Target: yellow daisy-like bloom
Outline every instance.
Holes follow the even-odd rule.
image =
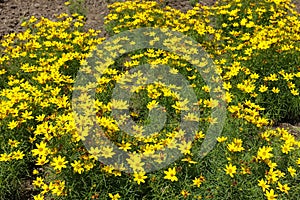
[[[109,198],[110,196],[111,200],[117,200],[121,198],[122,197],[118,194],[120,193],[118,193],[114,195],[110,193],[109,194]]]
[[[285,145],[281,145],[281,149],[282,153],[287,154],[292,150],[295,149],[289,144],[283,144]]]
[[[139,173],[134,173],[134,182],[135,180],[138,184],[138,186],[141,182],[144,183],[145,183],[145,179],[148,177],[144,175],[147,173],[143,172],[137,172]]]
[[[67,168],[66,163],[67,165],[68,161],[65,161],[65,157],[61,157],[60,155],[57,157],[53,158],[53,159],[50,165],[54,167],[55,170],[59,170],[59,171],[63,168]]]
[[[282,185],[279,181],[278,183],[278,187],[276,188],[280,190],[280,191],[285,193],[288,194],[288,192],[290,189],[290,187],[286,184]]]
[[[300,165],[300,158],[297,159],[297,164]]]
[[[76,172],[80,174],[82,174],[83,171],[84,173],[84,169],[82,163],[80,161],[76,161],[75,159],[74,163],[71,163],[72,168],[73,166],[74,172]]]
[[[232,152],[239,152],[244,150],[244,148],[242,146],[242,140],[240,139],[234,138],[234,141],[231,143],[227,145],[228,150]]]
[[[32,152],[34,156],[46,156],[48,154],[49,150],[50,149],[46,147],[46,143],[42,141],[40,144],[36,144],[37,149],[33,149]]]
[[[102,147],[101,156],[103,156],[105,158],[112,158],[112,157],[115,153],[114,151],[113,153],[113,148],[109,146],[105,146],[107,147]]]
[[[234,173],[235,175],[237,168],[237,167],[233,165],[232,165],[230,162],[228,166],[227,164],[225,170],[226,174],[229,174],[232,178]]]
[[[44,196],[40,194],[36,195],[32,198],[34,198],[34,200],[44,200]]]
[[[277,94],[278,93],[280,92],[279,88],[273,87],[272,90],[272,92]]]
[[[272,151],[273,148],[271,147],[267,147],[263,146],[265,147],[259,148],[257,155],[258,158],[264,160],[271,158],[273,155],[273,154],[269,152]]]
[[[289,91],[291,92],[291,94],[295,95],[293,96],[298,96],[299,94],[298,90],[297,89],[293,89]]]
[[[169,171],[165,171],[163,172],[167,175],[163,178],[165,179],[170,180],[173,182],[174,181],[178,181],[178,178],[176,176],[176,171],[175,167],[171,169],[170,167],[168,170]]]
[[[22,159],[25,155],[23,152],[23,151],[18,150],[18,151],[11,153],[13,154],[12,158],[16,160]]]
[[[218,137],[217,140],[220,144],[221,143],[227,140],[227,137],[221,136],[222,137]]]
[[[40,156],[36,161],[36,165],[40,165],[41,166],[49,162],[49,161],[46,156]]]
[[[13,140],[9,139],[8,143],[10,146],[15,148],[18,147],[18,145],[21,143],[16,140]]]
[[[40,177],[37,177],[36,180],[33,181],[33,185],[36,187],[40,187],[44,185],[44,179]]]
[[[258,183],[259,181],[258,186],[260,186],[264,192],[271,186],[269,185],[268,185],[266,181],[262,179],[258,181]]]
[[[288,167],[288,171],[292,177],[295,177],[296,175],[296,171],[293,167],[289,166],[291,167]]]
[[[268,200],[275,200],[278,195],[276,194],[274,194],[274,190],[272,188],[270,191],[266,191],[265,196],[266,196]]]
[[[259,92],[261,92],[262,93],[267,91],[268,89],[268,87],[264,85],[261,85],[259,88]]]
[[[195,179],[193,181],[193,185],[194,185],[198,187],[200,187],[201,184],[205,181],[205,177],[204,176],[201,176],[197,178],[196,176]]]
[[[181,195],[185,198],[186,198],[191,194],[186,190],[182,190],[181,193]]]

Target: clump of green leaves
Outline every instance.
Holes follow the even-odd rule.
[[[69,11],[71,14],[75,14],[76,13],[82,16],[86,16],[87,14],[87,8],[85,6],[85,0],[70,0],[69,2],[70,4],[68,6]]]

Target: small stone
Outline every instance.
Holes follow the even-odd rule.
[[[40,5],[39,3],[35,3],[34,6],[35,7],[37,8],[41,6]]]

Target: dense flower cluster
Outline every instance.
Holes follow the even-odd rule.
[[[0,59],[1,73],[0,113],[1,135],[2,150],[0,156],[0,161],[7,163],[3,167],[10,165],[9,162],[16,160],[33,158],[35,166],[51,166],[53,170],[60,172],[70,164],[74,167],[74,171],[81,172],[78,161],[66,161],[67,152],[61,151],[58,141],[71,142],[77,143],[80,139],[75,130],[70,102],[70,94],[75,75],[80,65],[80,61],[85,59],[88,53],[100,43],[103,39],[97,37],[99,32],[94,30],[90,30],[86,32],[81,31],[84,21],[83,17],[77,15],[69,16],[65,13],[57,16],[58,21],[51,21],[45,18],[37,19],[31,16],[30,20],[21,24],[26,28],[26,31],[18,34],[14,33],[5,36],[0,45],[3,55]],[[66,195],[65,186],[65,181],[61,181],[56,179],[44,181],[42,177],[38,177],[33,183],[34,186],[42,189],[42,194],[51,193],[57,196]],[[84,162],[85,171],[90,169],[94,166],[91,161]]]
[[[13,174],[0,189],[0,196],[12,195],[9,191],[17,190],[18,186],[14,180],[22,180],[27,172],[36,191],[35,200],[47,198],[60,199],[202,199],[239,199],[243,198],[260,199],[296,199],[299,195],[300,141],[285,129],[268,127],[273,123],[288,116],[298,121],[300,108],[299,89],[300,84],[299,53],[299,15],[289,0],[264,0],[258,2],[254,0],[223,0],[210,7],[198,4],[192,9],[184,13],[170,7],[162,7],[155,1],[133,1],[117,2],[109,6],[110,10],[105,23],[108,32],[112,35],[143,27],[158,27],[180,32],[198,42],[212,58],[216,67],[214,73],[222,77],[222,85],[218,88],[211,87],[201,75],[208,73],[205,59],[191,59],[195,49],[187,50],[188,42],[169,33],[169,39],[151,32],[147,36],[152,38],[148,45],[153,45],[159,42],[169,45],[170,49],[149,48],[127,52],[126,44],[134,46],[135,42],[125,37],[116,37],[105,50],[114,60],[105,58],[94,67],[89,60],[92,51],[100,57],[105,54],[96,46],[104,43],[104,38],[98,38],[99,31],[92,30],[84,31],[84,17],[75,14],[71,16],[64,14],[57,16],[57,21],[32,17],[22,24],[27,31],[6,35],[0,43],[0,173]],[[175,84],[167,84],[157,75],[157,81],[145,85],[141,84],[130,90],[123,85],[127,82],[145,83],[148,79],[139,71],[127,73],[133,69],[146,64],[153,70],[161,65],[168,65],[169,76],[184,75],[197,97],[195,104],[202,115],[198,116],[190,112],[189,101]],[[203,159],[198,155],[209,125],[218,124],[218,119],[211,117],[212,110],[218,108],[221,99],[227,102],[227,122],[215,148]],[[156,123],[149,113],[154,112],[160,105],[164,105],[163,113],[167,113],[168,125],[154,134],[146,135],[147,116]],[[150,157],[156,166],[168,159],[168,155],[158,152],[166,147],[176,150],[183,157],[161,171],[146,173],[151,165],[143,160]],[[89,116],[74,112],[71,99],[73,91],[80,91],[77,101],[79,108],[88,112],[92,109],[96,114],[96,122],[104,131],[91,137],[89,133],[94,130]],[[182,121],[199,122],[201,127],[192,136],[192,140],[184,140],[185,132],[178,127]],[[117,82],[132,94],[131,102],[111,97]],[[97,84],[74,85],[78,71],[95,79]],[[97,160],[122,159],[118,156],[120,151],[128,153],[123,165],[117,162],[107,166]],[[137,123],[129,129],[135,134],[129,135],[119,128],[130,118]],[[210,94],[224,88],[224,94],[212,99]],[[87,94],[92,89],[96,89],[94,105]],[[103,136],[113,141],[114,147],[102,141]],[[114,110],[120,111],[119,115],[111,116]],[[214,76],[213,81],[220,83]],[[181,120],[181,113],[186,113]],[[130,168],[131,174],[124,167]],[[102,76],[94,75],[101,72]],[[181,46],[176,45],[179,40]]]

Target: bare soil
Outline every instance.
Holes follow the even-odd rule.
[[[21,23],[25,20],[29,19],[31,15],[32,16],[40,17],[43,16],[50,19],[55,20],[55,14],[65,13],[69,13],[68,8],[63,4],[68,0],[0,0],[0,39],[6,34],[14,32],[18,32],[22,31]],[[109,4],[116,1],[125,1],[123,0],[85,0],[85,6],[87,13],[87,17],[86,28],[93,28],[98,30],[102,30],[102,36],[106,36],[105,32],[103,29],[104,16],[105,16],[109,13],[107,6]],[[191,4],[192,0],[156,0],[164,5],[168,5],[184,12],[192,8]],[[200,0],[197,2],[207,5],[213,5],[216,0]],[[293,0],[297,7],[297,10],[300,11],[300,0]]]
[[[42,16],[50,19],[55,21],[55,14],[65,13],[69,13],[68,7],[63,4],[68,0],[0,0],[0,39],[6,34],[14,32],[19,32],[23,30],[21,24],[23,21],[28,19],[32,16],[40,17]],[[109,11],[107,7],[108,4],[118,1],[125,1],[123,0],[85,0],[84,6],[86,10],[87,17],[87,21],[85,27],[100,30],[102,30],[102,36],[107,36],[103,28],[104,16],[106,16]],[[164,5],[168,5],[184,12],[192,8],[190,0],[156,0]],[[216,0],[200,0],[200,2],[205,5],[212,5]]]

